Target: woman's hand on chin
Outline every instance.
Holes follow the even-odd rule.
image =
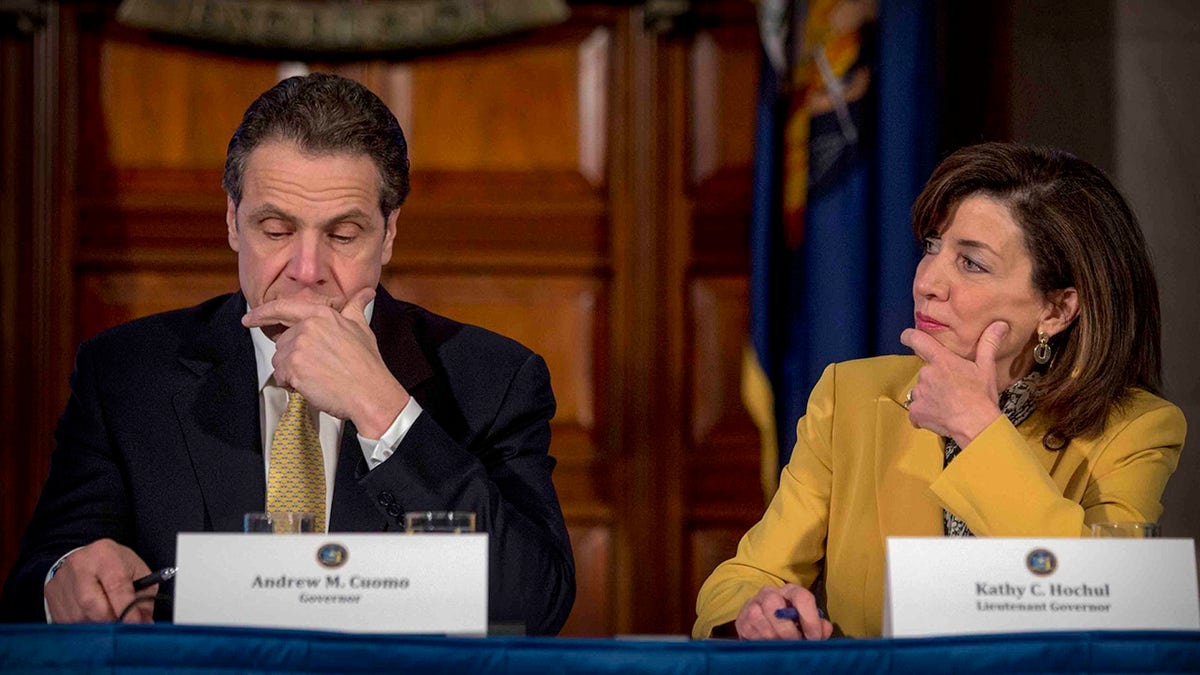
[[[958,356],[928,334],[912,328],[902,331],[901,342],[927,363],[919,371],[916,385],[910,393],[908,406],[910,423],[915,427],[930,430],[942,436],[952,438],[964,448],[1001,414],[998,404],[999,392],[996,370],[996,354],[1002,341],[1009,331],[1008,323],[996,320],[984,330],[976,346],[976,356],[974,361]]]

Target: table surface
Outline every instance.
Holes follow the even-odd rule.
[[[1200,672],[1200,632],[1078,632],[910,639],[836,640],[819,643],[773,643],[714,640],[521,638],[455,638],[167,625],[92,625],[64,626],[0,625],[0,673],[97,672],[253,672],[556,673],[748,673],[752,672],[885,673],[1171,673]]]

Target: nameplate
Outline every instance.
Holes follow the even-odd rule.
[[[218,534],[180,533],[177,540],[177,572],[174,595],[174,623],[312,629],[372,633],[483,635],[487,633],[488,571],[488,534],[459,534]]]
[[[887,538],[887,569],[885,577],[884,636],[918,637],[939,635],[1109,629],[1132,630],[1200,630],[1200,612],[1194,544],[1192,539],[948,538]]]

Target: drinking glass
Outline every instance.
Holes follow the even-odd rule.
[[[475,513],[462,511],[415,511],[405,513],[405,525],[407,533],[470,533],[475,531]]]
[[[274,512],[253,512],[244,514],[244,533],[267,533],[284,534],[311,533],[315,531],[315,515],[307,512],[278,511]]]
[[[1157,523],[1143,522],[1104,522],[1091,525],[1093,537],[1145,538],[1155,538],[1160,536],[1160,528]]]

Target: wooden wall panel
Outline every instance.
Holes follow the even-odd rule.
[[[606,263],[605,206],[601,175],[606,141],[607,82],[608,28],[571,29],[557,42],[507,45],[405,63],[311,64],[359,80],[376,91],[406,122],[413,172],[413,191],[401,222],[408,244],[399,251],[412,264],[445,267],[454,257],[469,265],[489,267],[495,258],[506,264],[597,269]],[[281,64],[205,53],[138,40],[119,33],[85,35],[85,49],[100,62],[100,76],[84,100],[85,152],[91,169],[81,175],[82,257],[87,260],[146,254],[146,249],[223,248],[224,195],[219,186],[225,147],[247,104],[274,82]]]
[[[721,170],[746,170],[752,163],[758,62],[758,44],[743,31],[727,27],[705,30],[695,36],[689,54],[692,94],[690,103],[692,155],[690,172],[693,184],[700,185]]]
[[[568,525],[575,559],[577,592],[573,610],[562,632],[563,635],[580,636],[610,636],[615,632],[614,591],[613,538],[610,526]]]
[[[741,360],[747,325],[746,280],[740,276],[695,278],[691,287],[692,346],[689,364],[691,371],[691,430],[686,487],[688,548],[686,596],[694,599],[703,581],[717,564],[733,555],[742,534],[762,515],[763,503],[760,482],[758,432],[741,403],[740,390]]]
[[[412,196],[402,209],[394,265],[407,268],[438,269],[470,269],[572,270],[599,274],[607,267],[609,234],[605,202],[578,172],[563,173],[425,172],[414,170]]]
[[[757,481],[759,475],[753,462],[757,459],[758,431],[741,403],[741,357],[746,338],[748,312],[745,277],[701,277],[692,283],[692,352],[690,362],[692,375],[691,458],[687,496],[691,502],[705,508],[741,502],[748,491],[747,486]]]
[[[119,272],[97,272],[85,273],[80,276],[77,294],[79,299],[77,317],[79,335],[89,337],[118,324],[151,314],[194,305],[221,294],[232,292],[239,288],[235,268],[228,273],[188,273],[146,270]]]
[[[685,501],[687,549],[685,594],[693,603],[701,584],[716,565],[734,554],[740,537],[761,516],[763,508],[760,474],[759,433],[741,404],[741,362],[747,334],[748,310],[746,267],[759,47],[757,37],[745,22],[733,21],[699,33],[689,47],[690,82],[689,131],[693,151],[688,158],[692,211],[688,303],[691,342],[688,354],[690,412]]]
[[[143,168],[203,169],[223,166],[226,146],[245,109],[259,94],[277,81],[277,66],[270,62],[214,55],[198,58],[194,52],[180,49],[164,49],[157,45],[106,39],[101,45],[98,69],[101,115],[105,137],[89,140],[102,142],[111,167],[117,170]]]
[[[91,269],[136,269],[148,263],[170,270],[184,257],[187,268],[204,267],[223,269],[230,257],[224,231],[225,196],[220,186],[226,146],[246,107],[258,94],[275,83],[278,63],[165,45],[118,28],[102,15],[88,17],[80,36],[80,122],[79,221],[77,263]]]
[[[568,43],[527,46],[423,60],[413,66],[412,162],[428,169],[446,171],[483,170],[501,171],[574,170],[579,164],[578,45]]]
[[[697,273],[745,274],[746,234],[749,217],[759,45],[755,34],[743,23],[733,23],[699,33],[690,48],[691,80],[690,119],[691,154],[689,158],[690,193],[694,201],[692,270]]]
[[[79,211],[80,226],[76,239],[78,264],[127,267],[145,264],[147,257],[157,254],[162,262],[178,263],[181,257],[198,264],[222,265],[233,259],[227,242],[224,218],[226,198],[220,187],[220,170],[125,169],[108,172],[113,187],[104,190],[94,189],[79,196]]]

